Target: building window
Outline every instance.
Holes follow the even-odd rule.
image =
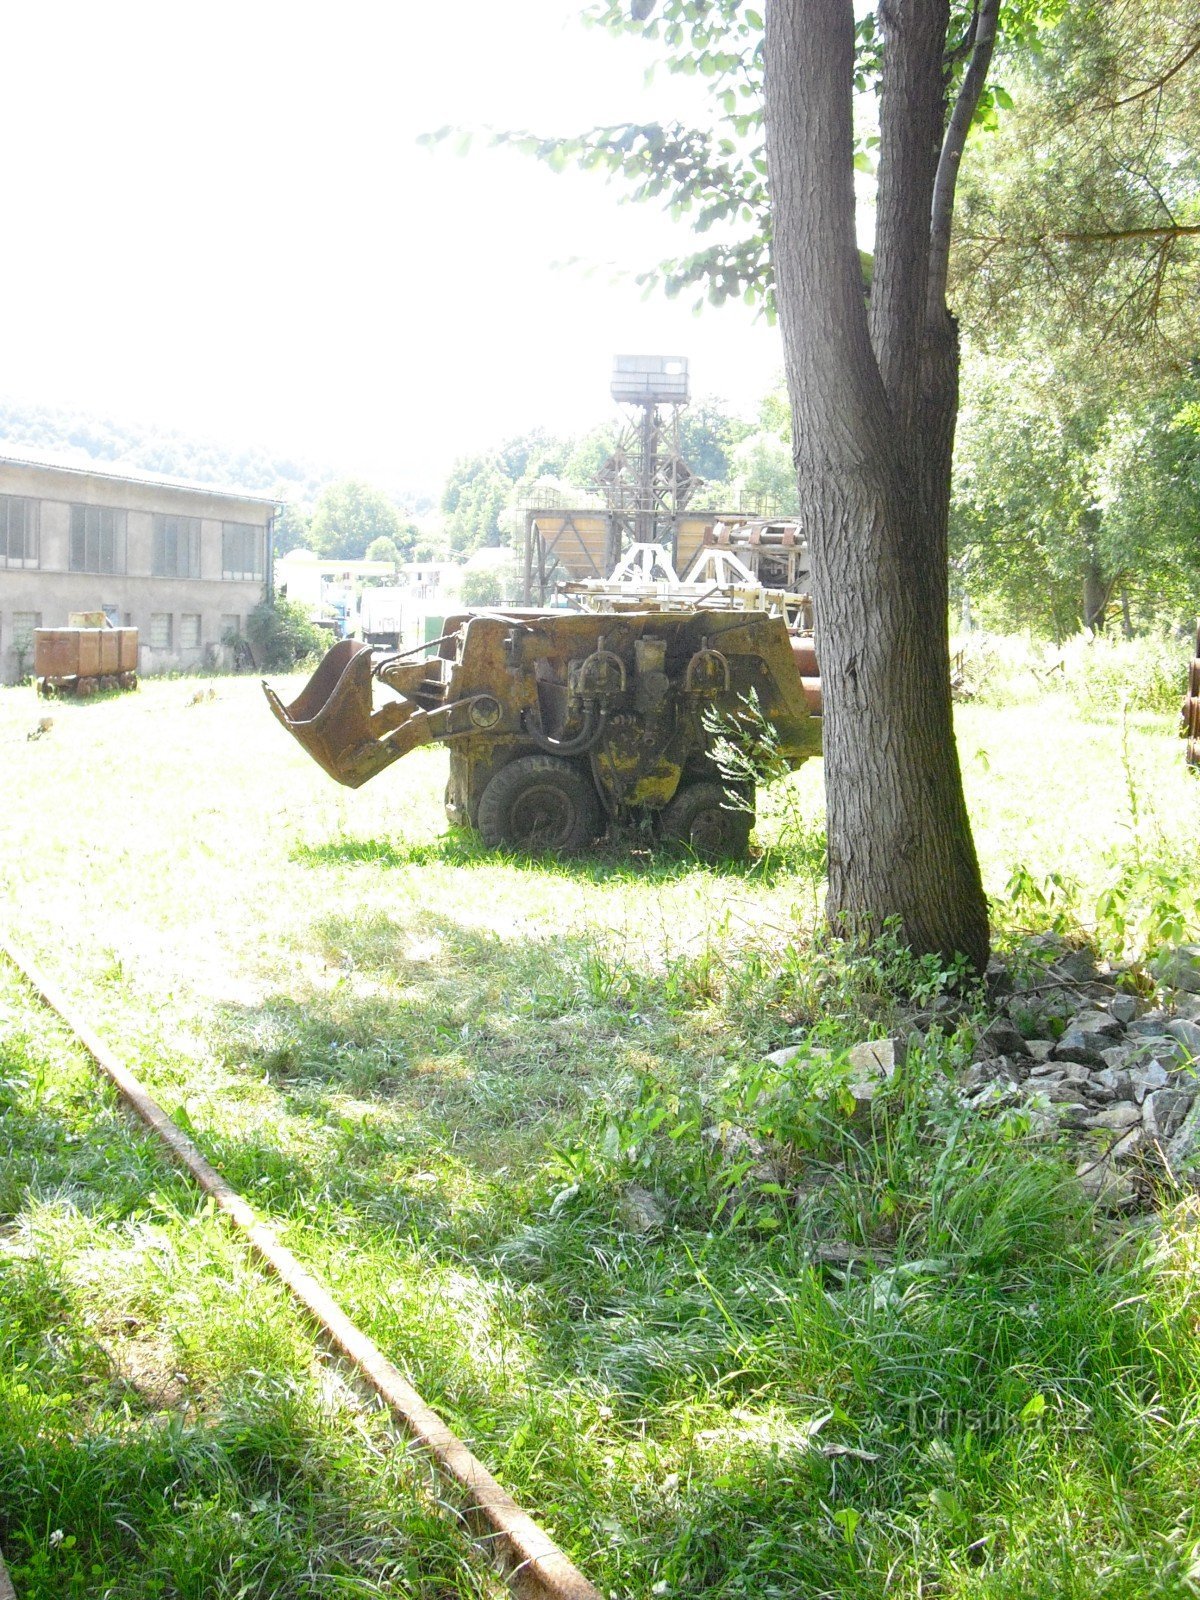
[[[252,524],[225,522],[223,526],[223,577],[227,579],[260,580],[263,576],[263,529]]]
[[[171,613],[152,613],[150,617],[149,642],[151,649],[168,650],[172,647],[172,626],[173,618]]]
[[[239,638],[241,634],[241,619],[239,615],[233,614],[221,614],[221,637],[223,642],[230,638]]]
[[[38,501],[24,497],[0,495],[0,566],[38,567]]]
[[[124,511],[98,506],[72,505],[71,510],[70,571],[122,574],[126,571],[126,515]]]
[[[24,653],[32,650],[35,630],[42,626],[42,613],[27,611],[17,611],[12,614],[12,646],[18,651]]]
[[[157,514],[154,516],[153,537],[152,575],[161,577],[200,578],[200,519],[192,517]]]
[[[181,649],[191,649],[199,647],[201,640],[201,618],[199,614],[186,614],[181,614],[180,620],[179,641]]]

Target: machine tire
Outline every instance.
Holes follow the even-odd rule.
[[[663,838],[685,846],[703,861],[741,860],[747,853],[749,838],[755,819],[753,811],[729,810],[724,786],[716,782],[697,782],[681,787],[661,813],[660,830]]]
[[[600,801],[590,776],[567,760],[542,753],[519,758],[500,768],[484,789],[478,807],[478,830],[488,848],[504,847],[531,852],[552,851],[566,854],[581,850],[601,832],[603,816]]]

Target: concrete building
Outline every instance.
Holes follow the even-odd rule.
[[[269,497],[9,454],[0,445],[0,681],[13,682],[30,666],[32,629],[67,625],[70,613],[103,610],[113,624],[139,628],[139,671],[144,674],[195,667],[229,658],[224,639],[244,631],[246,615],[272,590],[271,533],[277,502]]]

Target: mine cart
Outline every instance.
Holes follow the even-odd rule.
[[[355,640],[343,640],[328,653],[299,697],[289,707],[264,683],[267,698],[280,721],[333,778],[355,788],[419,745],[442,741],[451,751],[446,805],[450,820],[475,826],[489,846],[575,851],[603,833],[610,819],[653,818],[660,833],[712,858],[743,853],[753,821],[753,795],[744,796],[745,809],[733,809],[711,752],[713,710],[732,727],[753,696],[763,717],[773,726],[781,755],[794,767],[821,750],[820,689],[812,638],[790,635],[784,618],[760,612],[647,607],[621,614],[512,610],[449,617],[432,659],[417,651],[382,654]]]
[[[34,676],[40,693],[63,692],[84,696],[102,689],[133,688],[137,684],[138,630],[134,628],[72,627],[55,629],[39,628],[34,630]]]

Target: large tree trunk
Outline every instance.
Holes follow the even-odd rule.
[[[981,970],[989,953],[986,906],[962,791],[949,690],[947,529],[951,454],[957,399],[957,338],[943,304],[927,312],[930,203],[943,122],[941,64],[947,13],[945,0],[894,0],[883,8],[889,60],[881,110],[880,210],[869,322],[855,237],[852,144],[853,12],[851,0],[772,0],[767,12],[767,146],[772,196],[776,285],[794,421],[794,451],[803,511],[811,542],[819,653],[825,690],[824,738],[829,846],[829,916],[835,928],[875,934],[892,918],[915,951],[965,955]]]

